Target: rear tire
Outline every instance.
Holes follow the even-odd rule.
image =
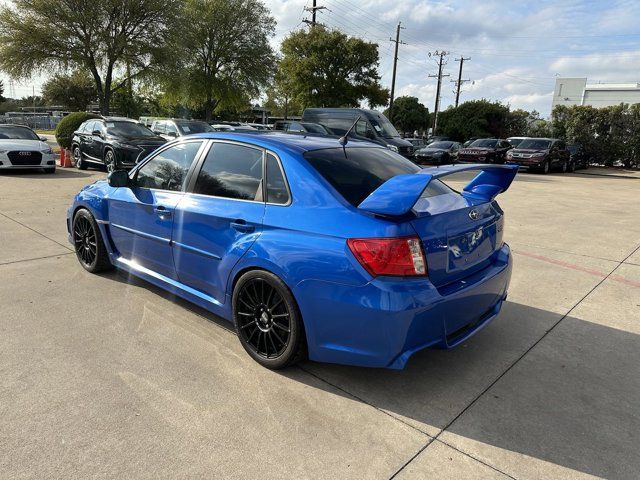
[[[252,270],[242,275],[234,288],[232,300],[234,324],[242,346],[255,361],[269,369],[280,369],[292,365],[306,356],[306,338],[301,316],[295,299],[285,284],[275,274],[262,270]]]
[[[81,209],[76,212],[73,220],[72,231],[74,247],[79,262],[88,272],[95,273],[110,270],[114,268],[109,259],[109,256],[105,246],[97,223],[90,212],[85,209]]]

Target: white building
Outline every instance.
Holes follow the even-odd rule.
[[[599,108],[624,103],[631,104],[640,103],[640,83],[603,83],[587,84],[587,78],[557,78],[556,80],[552,104],[552,109],[557,105],[564,105],[568,106],[579,105],[588,105]]]

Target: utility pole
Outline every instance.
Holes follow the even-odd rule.
[[[305,7],[304,10],[312,13],[312,20],[306,19],[308,18],[303,19],[303,22],[308,24],[312,27],[318,25],[317,21],[316,20],[316,14],[318,10],[322,10],[327,8],[323,6],[317,6],[317,0],[313,0],[313,4],[312,7]]]
[[[393,123],[393,108],[396,76],[398,56],[398,50],[400,44],[407,44],[400,40],[400,30],[406,28],[401,26],[401,22],[397,24],[396,35],[395,41],[392,37],[388,40],[395,43],[395,49],[393,66],[392,79],[392,83],[390,95],[389,110],[389,120]]]
[[[449,52],[443,51],[436,51],[432,54],[430,51],[429,57],[434,56],[439,57],[438,66],[438,75],[429,75],[429,77],[437,77],[437,88],[435,101],[434,114],[434,123],[432,132],[432,136],[436,134],[437,128],[438,115],[440,103],[440,99],[441,85],[442,77],[451,76],[448,74],[443,74],[442,69],[446,62],[444,62],[444,57],[449,54]]]
[[[462,74],[463,64],[465,60],[470,60],[470,58],[466,58],[462,57],[458,59],[453,60],[457,62],[459,61],[460,63],[458,79],[457,81],[453,81],[454,84],[456,84],[456,94],[455,107],[458,107],[459,101],[460,92],[462,83],[471,81],[468,79],[463,80],[462,78]]]

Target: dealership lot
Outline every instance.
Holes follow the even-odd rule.
[[[640,178],[577,174],[519,175],[510,190],[498,198],[507,215],[505,238],[513,249],[515,264],[509,298],[499,318],[464,345],[452,351],[424,351],[415,355],[404,371],[373,370],[308,362],[282,372],[267,371],[247,357],[229,324],[146,283],[116,272],[95,277],[80,268],[67,241],[65,211],[78,188],[104,176],[102,172],[59,169],[55,175],[13,172],[0,175],[0,419],[0,478],[89,477],[115,478],[188,477],[251,478],[433,478],[635,478],[640,468],[638,445],[640,438],[640,210]]]

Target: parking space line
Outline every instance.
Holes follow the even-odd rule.
[[[613,276],[615,277],[614,272],[630,257],[640,250],[640,244],[628,255],[621,261],[607,274],[593,287],[582,297],[558,320],[537,340],[518,357],[463,409],[450,421],[443,427],[433,439],[433,441],[438,441],[447,444],[439,439],[442,433],[447,430],[463,415],[473,406],[499,381],[509,372],[532,350],[544,339],[588,297],[593,292],[608,279]],[[390,478],[392,479],[396,476],[418,456],[415,455],[399,470]],[[479,461],[473,455],[467,454],[469,457]],[[498,471],[500,470],[490,465],[487,465]],[[427,448],[427,444],[421,451]]]
[[[619,275],[613,275],[600,271],[584,267],[564,261],[558,260],[528,252],[514,250],[514,253],[541,261],[577,271],[583,272],[601,278],[607,277],[611,280],[635,287],[640,288],[640,282],[633,281]],[[626,258],[630,258],[629,254],[620,264],[625,262]]]
[[[73,250],[70,246],[61,243],[36,230],[9,216],[1,212],[0,211],[0,215],[22,226],[43,237],[47,239],[68,250],[74,251]]]

